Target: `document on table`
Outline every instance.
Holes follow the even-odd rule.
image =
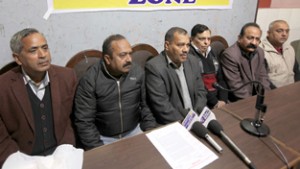
[[[173,169],[197,169],[202,168],[212,162],[218,158],[218,156],[192,135],[187,129],[183,127],[180,123],[176,122],[176,123],[171,124],[159,129],[153,131],[147,134],[146,134],[148,138],[165,159]]]

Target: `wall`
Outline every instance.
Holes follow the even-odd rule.
[[[296,40],[300,39],[300,27],[299,23],[300,11],[300,1],[298,0],[285,0],[283,4],[283,0],[259,0],[259,7],[257,17],[257,22],[261,27],[263,31],[262,40],[266,37],[269,24],[273,21],[276,20],[280,19],[285,20],[289,23],[290,31],[289,38],[287,42],[289,43],[295,40]]]
[[[131,44],[142,43],[147,43],[152,45],[160,52],[163,48],[163,41],[165,32],[172,26],[179,26],[189,30],[197,23],[204,23],[212,29],[212,34],[219,34],[226,38],[230,45],[234,43],[241,28],[244,23],[254,21],[256,12],[257,0],[233,0],[233,9],[221,10],[188,10],[166,11],[132,12],[91,12],[79,13],[57,14],[51,15],[48,20],[44,20],[43,16],[47,10],[47,4],[46,0],[0,0],[0,68],[12,60],[11,53],[9,46],[9,40],[14,33],[26,27],[35,27],[45,34],[51,51],[53,64],[64,66],[71,57],[78,52],[85,49],[101,49],[102,42],[108,35],[118,33],[125,35]]]

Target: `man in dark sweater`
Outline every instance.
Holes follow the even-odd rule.
[[[77,81],[75,73],[72,69],[53,65],[51,63],[51,57],[47,42],[43,34],[32,28],[28,28],[16,33],[12,38],[10,44],[14,58],[18,66],[0,76],[0,101],[1,105],[0,114],[0,168],[9,155],[18,151],[31,155],[48,155],[53,153],[57,146],[64,144],[75,144],[75,139],[70,117],[73,105],[73,99],[75,92]]]
[[[218,108],[226,104],[227,100],[227,91],[219,90],[213,87],[213,83],[218,82],[222,86],[227,87],[223,77],[218,59],[220,53],[218,53],[210,46],[211,42],[211,30],[206,26],[201,24],[197,24],[192,28],[191,33],[191,45],[189,53],[195,56],[199,59],[199,63],[202,68],[201,72],[203,81],[205,85],[207,92],[207,106],[210,108]]]

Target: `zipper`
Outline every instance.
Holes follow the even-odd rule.
[[[123,114],[122,110],[121,95],[120,82],[121,81],[117,80],[118,89],[119,103],[118,101],[120,111],[120,115],[121,127],[121,132],[122,134],[124,129],[123,124],[123,120],[122,116],[123,118],[122,114]],[[123,136],[119,135],[119,139],[120,138]]]

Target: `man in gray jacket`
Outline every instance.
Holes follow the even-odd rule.
[[[202,110],[205,106],[207,101],[206,96],[207,93],[202,80],[199,62],[195,56],[188,54],[190,43],[189,37],[186,30],[178,27],[173,27],[165,34],[165,40],[164,51],[157,56],[147,62],[145,67],[146,77],[147,98],[149,102],[149,106],[154,114],[156,119],[159,124],[166,124],[177,121],[182,121],[190,109],[191,109],[200,114]]]
[[[145,97],[145,86],[144,72],[141,67],[132,63],[131,55],[132,51],[131,46],[127,40],[121,35],[110,35],[103,43],[103,57],[99,63],[97,63],[89,69],[80,81],[77,90],[75,98],[75,124],[78,136],[85,149],[89,149],[116,141],[122,138],[132,136],[143,132],[141,131],[154,128],[156,124],[155,120],[146,104]]]

